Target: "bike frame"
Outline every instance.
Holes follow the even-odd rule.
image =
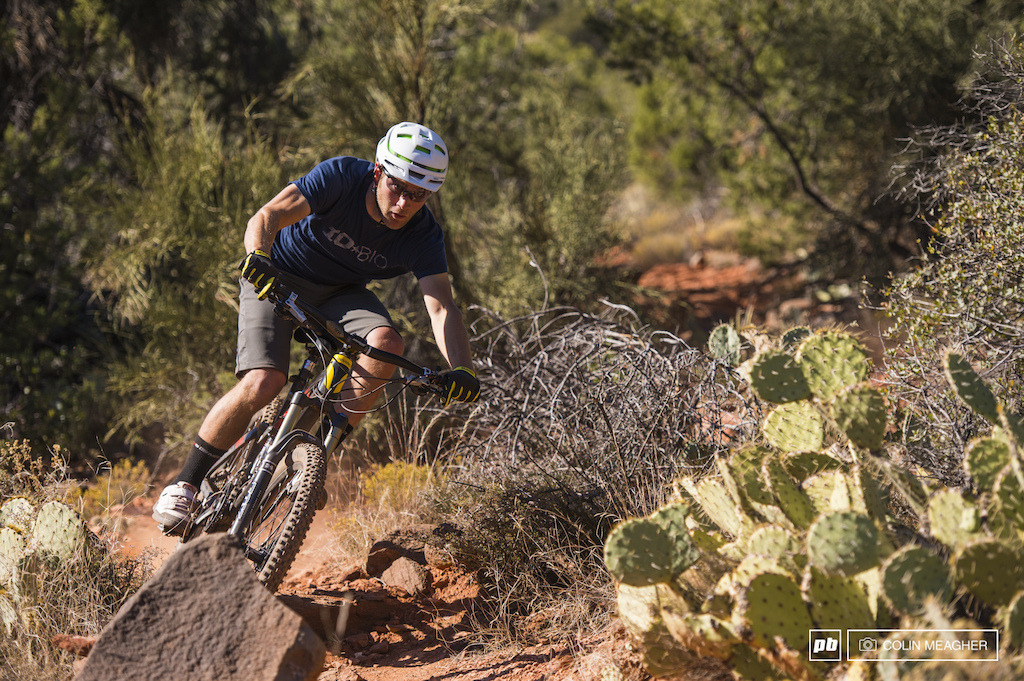
[[[247,472],[242,482],[246,487],[242,501],[228,531],[244,545],[246,531],[286,452],[298,440],[322,447],[328,459],[352,429],[345,414],[334,406],[331,397],[339,394],[350,377],[353,364],[360,353],[412,372],[408,384],[440,394],[435,387],[440,374],[400,356],[374,348],[363,339],[349,334],[337,323],[324,317],[317,309],[302,304],[295,293],[278,284],[270,293],[280,316],[294,320],[306,333],[310,354],[293,380],[285,410],[274,424],[259,423],[230,448],[218,462],[226,461],[240,448],[256,440],[253,461],[242,463]],[[211,516],[222,514],[230,489],[224,489],[219,500],[206,509],[207,499],[195,523],[197,531]],[[297,427],[311,408],[317,408],[322,438]],[[310,386],[318,362],[313,360],[317,353],[321,357],[329,357],[320,380]],[[273,438],[260,444],[268,429],[273,429]]]

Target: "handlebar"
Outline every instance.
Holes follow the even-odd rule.
[[[417,394],[434,393],[440,395],[443,380],[439,371],[422,366],[402,356],[373,347],[364,338],[347,332],[340,324],[326,317],[316,308],[301,301],[296,294],[278,280],[265,290],[264,294],[275,303],[275,310],[279,315],[292,320],[319,337],[322,329],[335,341],[344,346],[348,346],[369,357],[399,367],[414,375],[403,380]]]

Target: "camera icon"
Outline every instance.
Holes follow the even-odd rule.
[[[873,652],[877,650],[878,642],[873,638],[863,638],[858,641],[858,647],[860,652]]]

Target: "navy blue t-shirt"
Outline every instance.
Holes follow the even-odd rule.
[[[424,205],[402,229],[394,230],[382,226],[370,217],[365,206],[365,195],[372,181],[372,162],[351,157],[335,157],[319,163],[310,173],[293,182],[311,206],[311,215],[278,232],[272,251],[272,262],[282,270],[316,283],[329,285],[366,284],[373,280],[389,279],[411,271],[417,278],[447,272],[447,266],[442,229]]]

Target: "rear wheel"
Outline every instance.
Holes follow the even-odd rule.
[[[321,492],[325,486],[326,470],[326,459],[322,446],[296,441],[288,446],[248,527],[244,533],[243,546],[246,556],[253,564],[260,582],[273,592],[277,589],[294,560],[316,513]]]

